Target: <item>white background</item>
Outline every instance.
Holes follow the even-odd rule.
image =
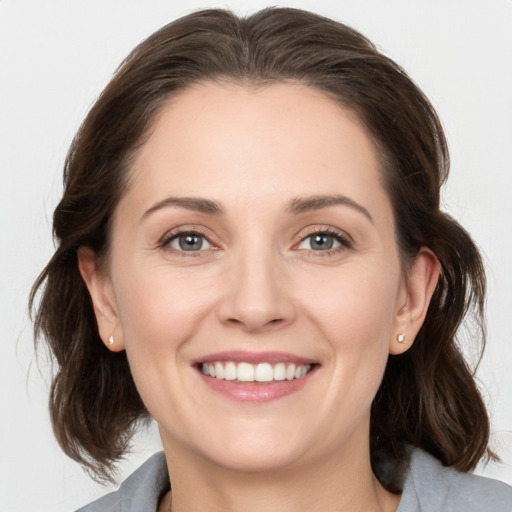
[[[26,303],[31,284],[52,253],[50,218],[61,191],[61,170],[67,148],[84,115],[123,57],[141,40],[168,21],[203,6],[231,7],[243,14],[265,6],[268,2],[252,0],[228,2],[163,0],[130,1],[126,0],[0,0],[0,270],[1,274],[0,413],[0,512],[71,511],[109,490],[94,484],[77,464],[64,457],[53,438],[47,412],[48,368],[44,358],[37,365]],[[488,349],[478,373],[491,412],[495,445],[508,464],[487,466],[485,472],[512,483],[512,337],[509,323],[512,315],[512,174],[509,154],[512,148],[512,0],[298,0],[279,4],[315,10],[358,28],[408,71],[437,107],[447,132],[452,156],[452,174],[444,196],[445,207],[468,229],[484,252],[489,273],[488,321],[489,335]],[[159,446],[155,429],[139,437],[134,452],[121,467],[120,477],[127,474]]]

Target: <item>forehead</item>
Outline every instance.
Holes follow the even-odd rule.
[[[374,192],[384,193],[380,183],[380,167],[375,146],[355,114],[315,88],[295,83],[279,83],[261,87],[213,83],[205,83],[188,88],[165,103],[151,128],[148,139],[137,155],[131,170],[131,184],[125,198],[140,203],[140,209],[164,195],[205,196],[222,201],[237,198],[253,200],[274,198],[286,203],[290,197],[316,194],[343,193],[358,201],[375,202]]]

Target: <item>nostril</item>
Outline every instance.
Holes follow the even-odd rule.
[[[246,326],[251,330],[255,329],[264,328],[270,326],[278,325],[284,323],[285,319],[281,318],[277,318],[266,321],[266,323],[264,319],[254,321],[254,319],[245,319],[245,321],[241,319],[233,318],[228,318],[225,322],[230,325],[235,326]]]
[[[218,303],[218,319],[227,326],[234,328],[242,328],[252,332],[273,328],[278,328],[292,322],[295,317],[295,306],[286,294],[280,295],[273,289],[262,288],[261,284],[248,282],[237,286]]]

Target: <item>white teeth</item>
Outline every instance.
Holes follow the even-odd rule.
[[[302,378],[310,371],[312,365],[308,365],[289,363],[278,363],[273,365],[269,363],[261,363],[254,365],[246,362],[242,362],[237,364],[233,362],[219,362],[205,363],[201,364],[201,370],[204,375],[223,380],[237,380],[240,382],[265,382],[291,380]]]
[[[255,373],[255,380],[258,382],[268,382],[273,380],[274,374],[272,366],[268,363],[262,363],[257,365]]]
[[[237,369],[236,365],[232,362],[227,362],[224,371],[224,378],[227,380],[235,380],[237,377]]]
[[[221,363],[220,362],[216,362],[215,365],[215,377],[219,379],[224,379],[224,369]]]
[[[286,379],[289,380],[293,380],[295,375],[295,365],[293,364],[291,364],[287,367],[286,372]]]
[[[285,380],[286,376],[286,368],[284,363],[279,363],[274,366],[274,380],[279,381],[281,381]]]
[[[243,363],[243,362],[238,364],[237,369],[237,379],[242,382],[249,382],[254,381],[255,371],[254,366],[248,363]]]

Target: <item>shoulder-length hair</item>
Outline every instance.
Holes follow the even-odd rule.
[[[50,396],[50,408],[55,434],[64,451],[99,477],[108,479],[114,464],[125,452],[134,429],[148,414],[135,387],[125,354],[109,352],[100,340],[90,297],[78,269],[77,250],[84,245],[92,248],[100,259],[108,252],[112,217],[127,182],[127,173],[136,151],[143,145],[157,113],[167,99],[187,87],[205,81],[225,81],[260,86],[290,80],[316,88],[357,115],[376,145],[384,184],[392,203],[400,253],[404,263],[412,261],[422,245],[433,250],[443,270],[423,325],[412,347],[402,355],[389,357],[383,381],[372,405],[370,436],[372,461],[383,451],[399,456],[404,443],[425,449],[446,464],[467,472],[473,468],[488,448],[489,424],[486,409],[456,340],[457,331],[468,311],[474,315],[482,344],[485,336],[483,325],[485,278],[481,257],[467,231],[440,209],[440,188],[448,174],[449,160],[445,137],[437,115],[427,98],[397,64],[379,52],[369,40],[350,27],[318,15],[290,8],[268,8],[243,19],[226,10],[202,10],[168,24],[145,40],[127,57],[88,114],[70,148],[64,168],[64,194],[55,211],[53,229],[58,249],[33,286],[29,304],[35,313],[35,335],[45,340],[57,363]],[[42,298],[36,307],[35,297],[40,293]]]

